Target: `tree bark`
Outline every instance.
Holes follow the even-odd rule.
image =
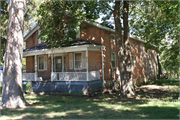
[[[122,87],[121,94],[123,95],[132,96],[130,95],[135,95],[134,85],[131,76],[132,78],[131,73],[132,73],[131,66],[131,61],[130,56],[131,52],[130,49],[129,32],[128,18],[129,6],[129,1],[123,1],[123,20],[124,34],[123,47],[124,45],[123,49],[124,47],[123,51],[124,49],[123,65],[124,68],[122,72],[123,79],[122,80]]]
[[[131,76],[131,68],[130,51],[129,35],[128,18],[128,10],[129,5],[128,1],[124,1],[123,4],[123,18],[124,36],[124,40],[122,37],[122,31],[120,19],[120,1],[115,1],[115,6],[113,14],[114,15],[115,27],[115,33],[116,47],[118,54],[118,62],[120,74],[121,91],[121,95],[126,96],[136,95],[135,94],[134,85]]]
[[[23,38],[24,20],[24,16],[26,5],[26,4],[25,0],[11,0],[10,3],[9,14],[9,18],[7,32],[7,43],[6,47],[5,60],[3,74],[3,85],[2,98],[1,107],[6,108],[12,108],[25,107],[25,106],[29,105],[25,100],[23,95],[22,86],[22,67],[23,47]]]
[[[123,60],[121,56],[122,54],[123,49],[122,46],[122,28],[120,18],[120,1],[115,1],[115,4],[113,13],[115,25],[115,36],[116,48],[118,60],[118,66],[120,74],[119,73],[120,77],[120,86],[122,85],[121,80],[122,79],[121,76],[122,78],[121,73],[121,68],[123,68],[123,63],[122,65]],[[120,88],[122,88],[121,86]]]
[[[157,58],[158,66],[158,78],[162,78],[160,76],[162,75],[161,62],[160,64],[159,54],[157,54]]]

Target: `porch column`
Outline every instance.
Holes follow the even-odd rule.
[[[53,81],[53,53],[51,53],[51,81]]]
[[[36,81],[38,76],[37,73],[37,55],[35,55],[35,74],[34,78],[35,76],[35,81]]]
[[[87,71],[86,69],[87,75],[87,81],[89,81],[89,77],[88,64],[88,48],[86,51],[86,61]]]
[[[104,84],[104,63],[103,59],[104,61],[103,56],[103,50],[106,48],[103,47],[102,51],[101,49],[102,62],[102,75],[103,83],[103,87],[105,87]]]

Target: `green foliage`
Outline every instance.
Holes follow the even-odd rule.
[[[22,66],[25,70],[24,72],[26,72],[26,62],[26,58],[23,58],[22,61]]]
[[[180,33],[178,32],[180,28],[179,23],[179,16],[180,18],[179,11],[179,1],[133,1],[131,7],[130,12],[131,18],[130,22],[131,30],[131,34],[133,34],[148,42],[145,44],[146,50],[151,49],[155,49],[161,56],[161,61],[164,69],[165,67],[166,71],[172,71],[177,73],[178,69],[178,65],[174,63],[178,63],[179,56],[178,49],[178,41]]]
[[[166,71],[169,71],[175,74],[178,74],[179,72],[179,64],[178,66],[179,60],[179,45],[177,41],[176,43],[172,44],[169,45],[171,46],[163,46],[165,47],[160,49],[163,49],[161,55],[161,62],[163,66]]]
[[[23,84],[24,89],[25,88],[24,92],[27,92],[25,93],[30,94],[32,90],[31,88],[32,84],[31,82],[32,81],[28,82],[25,84]]]
[[[180,29],[177,26],[179,23],[178,15],[179,16],[178,12],[179,8],[179,2],[177,1],[155,1],[137,2],[137,1],[132,3],[134,4],[131,8],[131,14],[132,20],[131,18],[130,23],[132,30],[132,34],[136,35],[140,37],[148,42],[148,44],[152,44],[158,46],[160,46],[162,43],[162,39],[166,37],[164,36],[168,33],[170,33],[168,34],[174,37],[172,38],[177,38],[177,34],[171,34],[174,32],[178,33],[176,32]]]
[[[179,84],[180,80],[173,79],[169,80],[171,79],[160,79],[156,80],[153,80],[148,82],[147,85],[149,84],[154,85],[158,85],[167,86],[165,85],[172,86],[179,86]]]
[[[0,83],[0,93],[2,93],[2,83]]]
[[[80,30],[80,27],[78,27],[86,18],[90,19],[91,17],[91,20],[97,19],[98,14],[97,13],[93,7],[89,7],[93,4],[93,5],[97,3],[96,2],[90,1],[62,1],[52,0],[48,0],[46,1],[40,5],[38,12],[39,17],[38,22],[39,27],[40,25],[40,36],[41,40],[49,46],[49,48],[54,47],[60,47],[68,45],[70,42],[75,41],[76,37],[76,33],[77,35]]]
[[[11,2],[7,1],[0,1],[1,5],[0,8],[1,6],[1,17],[0,21],[1,25],[0,27],[1,31],[0,29],[1,39],[0,37],[1,43],[1,63],[0,63],[2,66],[4,62],[3,58],[5,51],[6,47],[7,35],[7,28],[8,24],[9,12],[9,3]],[[36,8],[40,1],[41,0],[27,0],[26,3],[26,7],[27,5],[25,12],[24,28],[24,32],[30,31],[29,30],[34,24],[33,20],[37,19],[36,18],[35,16],[36,12]]]
[[[165,89],[160,89],[156,94],[157,89],[145,89],[148,90],[143,92],[144,88],[138,91],[137,99],[135,98],[122,98],[117,94],[98,94],[93,97],[63,96],[45,95],[38,95],[34,94],[28,95],[24,95],[28,103],[32,104],[32,106],[26,108],[14,109],[1,109],[1,114],[0,119],[16,119],[14,118],[23,119],[67,119],[124,119],[178,119],[179,111],[180,107],[179,100],[179,91],[177,86],[171,86],[172,89],[166,92]],[[168,87],[167,85],[163,87]],[[163,79],[161,82],[163,83]]]

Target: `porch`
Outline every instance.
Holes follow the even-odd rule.
[[[47,80],[45,81],[40,77],[36,79],[34,78],[36,77],[35,73],[23,73],[23,81],[30,80],[32,81],[32,88],[33,92],[43,92],[50,93],[54,92],[54,93],[58,92],[63,93],[79,93],[88,94],[93,92],[100,91],[102,88],[102,81],[100,78],[100,72],[98,71],[92,71],[87,74],[87,72],[54,72],[52,73],[53,79],[51,80]]]
[[[50,80],[46,80],[49,81],[88,81],[99,80],[100,78],[100,72],[98,71],[89,71],[91,72],[86,73],[88,72],[53,72],[52,71],[51,76],[52,79]],[[42,77],[40,77],[36,78],[37,75],[38,77],[37,73],[23,73],[22,78],[23,81],[29,80],[32,81],[43,81]]]
[[[60,92],[64,91],[69,92],[85,92],[90,91],[90,88],[92,92],[93,91],[101,90],[102,86],[104,86],[104,79],[103,56],[103,46],[101,45],[94,44],[89,41],[82,40],[78,40],[77,44],[73,43],[72,46],[60,48],[55,48],[49,49],[48,50],[46,45],[41,45],[31,48],[24,50],[24,57],[26,57],[26,72],[28,73],[23,73],[23,80],[31,80],[32,82],[33,91],[36,92],[43,92],[41,91],[48,92]],[[92,88],[92,84],[97,87],[93,88]],[[63,88],[65,89],[61,90],[59,90]],[[81,89],[80,91],[78,90]]]

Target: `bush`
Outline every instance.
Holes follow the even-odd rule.
[[[23,85],[23,91],[28,94],[32,93],[31,92],[31,82],[31,81],[24,84]]]

